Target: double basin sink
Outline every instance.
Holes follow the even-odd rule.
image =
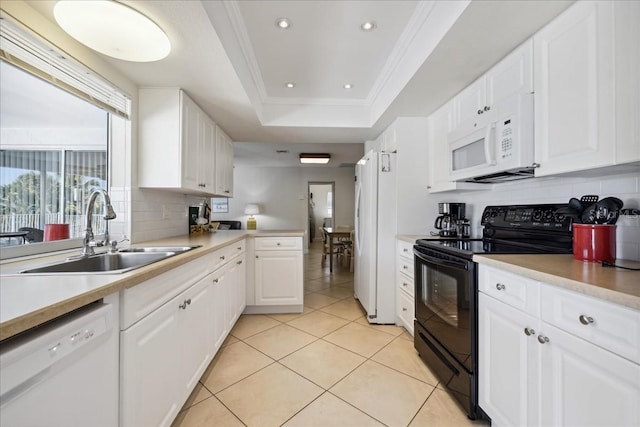
[[[36,268],[20,271],[24,274],[85,273],[94,273],[111,274],[122,273],[146,266],[151,264],[191,250],[201,246],[183,246],[179,247],[144,247],[123,249],[117,252],[97,254],[89,257],[69,260]]]

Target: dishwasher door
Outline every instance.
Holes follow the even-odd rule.
[[[114,326],[114,308],[112,304],[94,303],[21,335],[12,338],[0,344],[0,426],[99,426],[112,427],[118,425],[118,328]]]

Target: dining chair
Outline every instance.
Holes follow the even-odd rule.
[[[323,240],[323,256],[321,262],[321,266],[324,266],[327,256],[335,256],[339,259],[340,255],[344,252],[344,245],[338,241],[334,241],[333,246],[333,253],[331,250],[329,239],[329,235],[325,231],[323,227],[319,227],[320,232]]]

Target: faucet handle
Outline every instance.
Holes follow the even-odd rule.
[[[117,252],[117,246],[119,242],[116,240],[111,240],[109,243],[109,248],[108,252],[110,253],[114,253]]]

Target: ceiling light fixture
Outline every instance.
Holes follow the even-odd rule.
[[[286,18],[278,18],[275,22],[276,26],[281,29],[287,29],[289,28],[291,24],[289,20]]]
[[[377,23],[376,25],[375,21],[367,21],[361,24],[361,29],[366,32],[372,31],[376,29],[377,27]]]
[[[351,84],[344,84],[344,89],[352,89],[353,85]]]
[[[293,88],[295,87],[295,83],[291,82],[287,82],[286,84],[285,82],[285,86],[288,88]]]
[[[324,153],[301,153],[299,157],[300,163],[305,164],[327,164],[330,160],[331,157],[330,154]]]
[[[96,51],[111,57],[132,62],[153,62],[164,58],[170,53],[171,47],[169,39],[162,29],[153,21],[139,12],[119,2],[113,1],[72,1],[64,0],[57,2],[54,8],[55,19],[64,31],[83,44]]]

